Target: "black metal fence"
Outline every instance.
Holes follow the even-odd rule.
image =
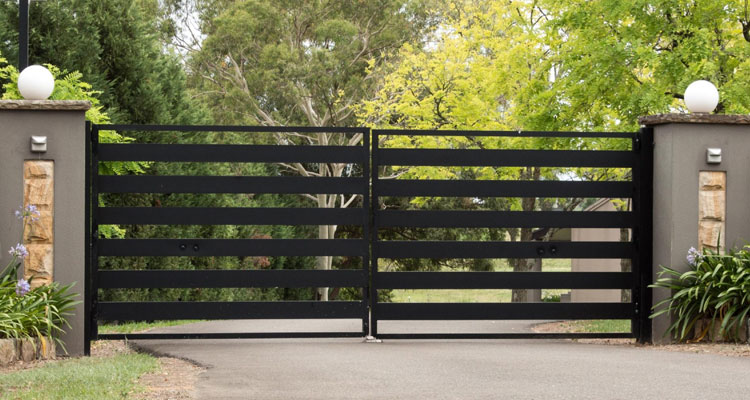
[[[368,128],[318,128],[197,126],[90,125],[89,191],[90,225],[86,299],[87,342],[94,339],[181,338],[334,337],[374,335],[385,338],[484,338],[561,336],[568,337],[635,337],[642,341],[650,341],[648,281],[651,275],[651,130],[630,133],[433,131],[372,130]],[[284,208],[101,207],[98,196],[105,193],[334,193],[362,195],[361,207],[348,209]],[[299,332],[183,334],[98,334],[97,323],[107,320],[345,318],[362,320],[361,332]],[[235,288],[240,287],[361,287],[362,301],[188,302],[122,302],[98,301],[98,289],[169,288]],[[99,226],[108,224],[137,225],[359,225],[363,235],[357,239],[100,239]],[[101,175],[99,163],[116,161],[267,163],[348,163],[360,165],[363,177],[211,176]],[[354,270],[100,270],[100,257],[141,257],[274,256],[346,256],[362,258],[362,268]],[[378,303],[378,290],[397,289],[631,289],[631,303]],[[631,319],[632,332],[611,334],[402,333],[378,333],[379,320],[505,320],[509,319]],[[404,258],[623,258],[632,260],[632,272],[380,272],[379,260]],[[364,139],[357,146],[316,146],[99,143],[101,130],[201,132],[334,132],[342,134],[364,133]],[[388,197],[463,197],[632,198],[631,211],[604,212],[411,210],[380,209],[381,199]],[[395,227],[452,228],[631,228],[631,242],[412,241],[384,240],[377,233]],[[391,165],[401,166],[630,168],[628,181],[502,180],[441,180],[383,179],[380,170]],[[418,135],[630,139],[633,147],[623,151],[381,148],[382,137]]]
[[[90,204],[92,220],[88,307],[90,314],[89,340],[131,338],[360,337],[368,333],[369,197],[369,131],[358,128],[279,128],[257,127],[93,125],[89,131],[92,147]],[[314,193],[362,195],[360,206],[346,209],[298,208],[101,207],[98,195],[106,193],[230,193],[239,194],[280,193]],[[107,239],[99,237],[99,226],[109,224],[140,225],[359,225],[363,233],[359,239],[205,239],[183,238],[153,239]],[[274,319],[278,318],[310,319],[319,318],[362,319],[362,329],[354,332],[296,332],[173,334],[98,334],[98,321],[202,319]],[[158,162],[305,163],[359,163],[363,172],[363,177],[229,176],[100,175],[99,163],[120,161]],[[362,268],[350,270],[101,270],[99,266],[100,257],[206,257],[211,256],[345,256],[362,258]],[[172,301],[166,302],[98,301],[98,290],[106,289],[202,288],[292,288],[345,287],[362,288],[362,301],[298,301],[206,302]],[[364,133],[361,143],[355,146],[302,146],[191,144],[106,144],[98,141],[101,130],[127,131],[228,132],[274,132],[355,134]]]
[[[372,169],[372,201],[374,214],[372,252],[371,333],[382,338],[419,338],[636,337],[644,341],[650,340],[649,313],[650,301],[646,287],[650,275],[651,189],[650,147],[641,145],[653,141],[649,130],[635,133],[527,132],[493,132],[373,130]],[[542,302],[536,303],[408,303],[378,302],[378,290],[386,289],[630,289],[631,302],[589,303]],[[379,333],[378,322],[385,320],[517,320],[626,319],[632,321],[630,332],[608,333]],[[452,258],[525,259],[631,259],[632,272],[386,272],[378,269],[382,259],[448,259]],[[383,197],[459,197],[476,199],[486,197],[523,198],[632,198],[632,211],[520,211],[394,210],[378,207]],[[628,242],[519,241],[405,240],[383,240],[379,232],[395,228],[628,228],[632,230],[632,240]],[[403,179],[383,179],[380,175],[386,166],[515,167],[619,168],[630,169],[628,181]],[[419,136],[506,137],[631,139],[630,150],[611,151],[593,150],[498,150],[443,148],[381,148],[382,137]]]

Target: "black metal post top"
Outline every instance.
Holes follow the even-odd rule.
[[[28,66],[29,27],[29,6],[30,0],[19,0],[19,72],[22,71]]]

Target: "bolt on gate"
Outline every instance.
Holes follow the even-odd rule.
[[[419,338],[628,337],[650,342],[650,306],[651,248],[653,133],[645,128],[636,133],[442,131],[374,130],[363,128],[118,125],[87,125],[90,150],[87,194],[90,220],[86,290],[87,342],[98,339],[342,337]],[[361,330],[345,332],[231,332],[184,334],[98,334],[98,322],[191,319],[284,319],[341,318],[362,320]],[[378,290],[394,289],[630,289],[630,302],[612,303],[391,303],[378,301]],[[104,225],[356,225],[362,232],[357,239],[165,238],[102,238],[99,231]],[[172,207],[149,204],[106,206],[100,203],[100,194],[191,194],[304,194],[327,193],[362,195],[355,208],[288,208]],[[273,288],[351,287],[362,289],[360,301],[100,301],[100,289],[245,288]],[[379,321],[476,320],[517,320],[522,319],[631,319],[631,332],[607,334],[567,333],[556,334],[528,333],[379,332]],[[100,165],[121,162],[174,163],[348,163],[361,176],[336,177],[264,176],[107,175],[100,172]],[[129,257],[227,257],[292,256],[341,256],[361,258],[362,268],[337,270],[163,269],[156,264],[144,269],[101,269],[101,259]],[[575,259],[630,259],[631,272],[391,272],[378,269],[383,260],[416,259]],[[631,233],[629,242],[386,240],[381,233],[402,228],[506,229],[511,228],[629,228]],[[103,130],[200,134],[210,132],[363,134],[362,142],[354,146],[311,146],[236,144],[100,143],[98,134]],[[390,210],[383,199],[394,198],[462,197],[481,202],[483,198],[626,198],[632,201],[630,210],[612,212],[511,210]],[[388,179],[380,174],[392,166],[476,168],[617,168],[629,170],[622,181],[582,181],[568,175],[539,180],[419,179]],[[438,148],[390,147],[382,145],[395,137],[444,137],[482,138],[535,138],[548,141],[563,140],[584,150],[528,149]],[[585,150],[584,140],[618,140],[630,142],[625,150]]]

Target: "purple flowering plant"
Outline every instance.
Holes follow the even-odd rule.
[[[13,257],[18,259],[18,258],[22,259],[28,256],[28,251],[25,246],[19,243],[15,247],[11,247],[11,248],[8,253]]]
[[[6,283],[6,281],[14,281],[23,259],[29,256],[27,248],[22,243],[17,243],[16,245],[11,247],[8,253],[11,257],[11,259],[8,264],[0,274],[0,283]],[[40,213],[36,205],[29,205],[27,207],[21,206],[14,213],[17,218],[23,221],[24,225],[36,222],[40,218]],[[16,292],[20,295],[26,294],[29,290],[17,290]],[[22,280],[27,287],[30,283],[22,279],[15,284],[20,285]]]
[[[695,267],[700,260],[702,255],[701,254],[695,247],[690,247],[688,251],[686,259],[687,259],[688,264],[694,267]]]
[[[10,260],[6,267],[0,271],[0,338],[25,338],[36,337],[41,339],[52,338],[64,349],[64,344],[58,339],[65,325],[69,327],[66,319],[78,302],[74,300],[76,294],[69,291],[72,285],[60,286],[57,282],[32,288],[31,282],[34,278],[24,279],[17,279],[18,273],[24,259],[29,257],[29,251],[23,244],[19,243],[9,249]],[[22,221],[24,225],[37,222],[41,214],[35,205],[29,205],[16,211],[15,216]]]
[[[19,279],[17,284],[16,285],[16,294],[19,296],[23,296],[29,292],[30,290],[30,285],[28,281],[24,279]]]
[[[15,216],[19,219],[24,221],[25,223],[30,222],[34,222],[38,221],[41,214],[36,205],[29,205],[25,207],[20,205],[19,210],[15,210]]]

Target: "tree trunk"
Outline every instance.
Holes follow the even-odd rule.
[[[332,239],[335,237],[335,233],[337,229],[337,225],[323,225],[319,227],[319,232],[318,239]],[[331,256],[318,256],[316,260],[316,269],[321,270],[331,270],[333,257]],[[328,301],[329,297],[329,287],[322,287],[317,289],[316,300],[324,301]]]
[[[320,225],[319,228],[318,239],[334,239],[337,228],[337,225]],[[316,269],[321,270],[330,270],[332,267],[333,256],[318,256],[316,259]],[[321,208],[330,208],[335,207],[335,199],[334,195],[326,195],[318,194],[318,206]],[[316,292],[316,300],[323,301],[328,301],[329,297],[329,287],[319,287]]]
[[[632,270],[632,266],[631,259],[627,258],[622,258],[620,264],[621,268],[621,272],[629,272]],[[620,228],[620,242],[626,242],[630,241],[630,228]],[[625,303],[631,302],[632,294],[629,289],[621,289],[621,301]],[[631,201],[629,198],[624,204],[617,207],[619,211],[631,211]]]
[[[631,259],[627,258],[623,258],[620,263],[621,267],[621,272],[630,272],[632,267],[631,266]],[[620,242],[627,242],[630,240],[629,229],[627,228],[620,228]],[[628,304],[631,300],[631,293],[629,289],[621,289],[621,301]]]
[[[321,270],[330,270],[329,256],[318,256],[316,260],[316,269]],[[316,300],[324,301],[328,301],[328,287],[319,287],[317,289]],[[325,240],[330,238],[329,233],[330,231],[328,225],[320,225],[319,228],[318,239]],[[317,194],[318,208],[329,208],[328,201],[329,203],[328,195],[324,194]],[[319,172],[322,176],[326,176],[327,166],[323,163],[319,163]],[[321,143],[326,139],[320,138]]]
[[[526,272],[531,271],[534,259],[512,259],[510,263],[513,267],[513,272]],[[530,294],[528,289],[512,289],[512,297],[511,301],[514,302],[523,303],[530,302]]]
[[[530,289],[512,289],[512,302],[528,302],[541,301],[541,290],[535,290],[533,294]],[[536,264],[536,259],[513,259],[508,261],[512,267],[514,272],[528,272],[533,271]],[[537,167],[528,167],[521,170],[520,180],[539,180],[541,175],[541,170]],[[535,211],[537,199],[532,197],[522,198],[522,211]],[[520,234],[519,241],[532,241],[532,228],[520,228]],[[540,261],[539,267],[542,265]]]
[[[527,302],[542,302],[542,289],[527,289]],[[531,271],[534,272],[542,272],[542,258],[538,258],[533,261]]]
[[[316,269],[321,270],[330,270],[330,265],[328,261],[330,257],[326,256],[318,256],[316,260]],[[318,287],[317,290],[316,300],[324,301],[328,301],[328,287]],[[328,226],[322,225],[319,228],[319,232],[318,239],[329,239],[328,235],[329,231]]]

